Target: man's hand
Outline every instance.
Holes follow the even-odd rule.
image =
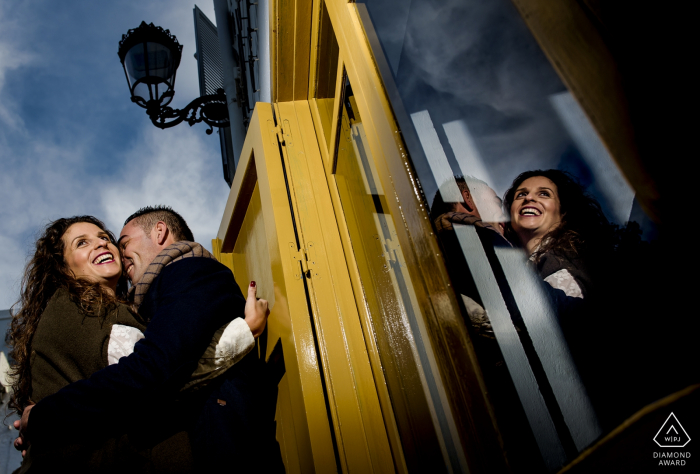
[[[256,298],[257,292],[256,282],[252,281],[251,282],[248,289],[248,295],[245,308],[245,320],[248,325],[249,326],[254,338],[258,338],[262,333],[265,327],[270,312],[268,308],[268,300],[260,299]]]
[[[19,437],[14,441],[14,445],[15,449],[22,451],[22,455],[24,458],[26,451],[30,446],[30,442],[27,436],[28,422],[29,414],[31,410],[34,406],[34,403],[25,408],[23,413],[21,419],[13,422],[14,427],[19,430]]]

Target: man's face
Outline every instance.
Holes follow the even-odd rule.
[[[481,219],[480,211],[479,210],[479,206],[473,198],[473,194],[465,190],[461,190],[462,197],[464,201],[464,205],[454,207],[460,212],[465,212],[465,213]]]
[[[122,251],[124,271],[134,286],[140,281],[147,267],[159,253],[161,249],[151,235],[145,233],[143,229],[132,219],[121,231],[119,241],[119,246]]]
[[[502,211],[502,201],[496,194],[494,190],[486,186],[482,186],[477,196],[475,196],[476,205],[480,210],[481,217],[486,222],[503,222],[507,220]]]

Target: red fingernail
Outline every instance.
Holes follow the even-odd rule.
[[[250,286],[252,287],[256,287],[256,283],[255,281],[251,281]]]

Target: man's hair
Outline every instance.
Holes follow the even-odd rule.
[[[160,221],[164,222],[172,233],[175,240],[195,241],[193,235],[187,224],[181,215],[168,206],[157,205],[159,206],[151,206],[143,207],[126,219],[124,226],[133,220],[148,235],[156,224]]]
[[[466,191],[468,194],[473,195],[479,193],[484,187],[490,189],[491,189],[487,183],[477,178],[470,176],[455,176],[444,183],[451,182],[456,182],[457,185],[460,191]],[[445,203],[439,188],[433,200],[430,213],[433,221],[443,214],[452,211],[457,203],[451,202]]]
[[[456,179],[457,183],[460,188],[460,190],[464,190],[462,186],[466,186],[468,191],[472,194],[479,194],[487,189],[490,190],[492,189],[486,182],[480,179],[468,175],[464,177]]]

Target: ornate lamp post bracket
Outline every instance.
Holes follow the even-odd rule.
[[[216,94],[202,96],[194,100],[183,109],[174,109],[168,106],[175,94],[174,87],[177,69],[181,60],[182,48],[174,35],[160,27],[142,22],[138,28],[131,29],[123,36],[119,44],[119,55],[129,87],[132,102],[145,109],[153,124],[157,127],[163,129],[172,127],[184,121],[191,126],[199,122],[205,122],[210,128],[205,132],[210,135],[215,127],[225,127],[229,125],[229,120],[224,89],[218,89]]]

